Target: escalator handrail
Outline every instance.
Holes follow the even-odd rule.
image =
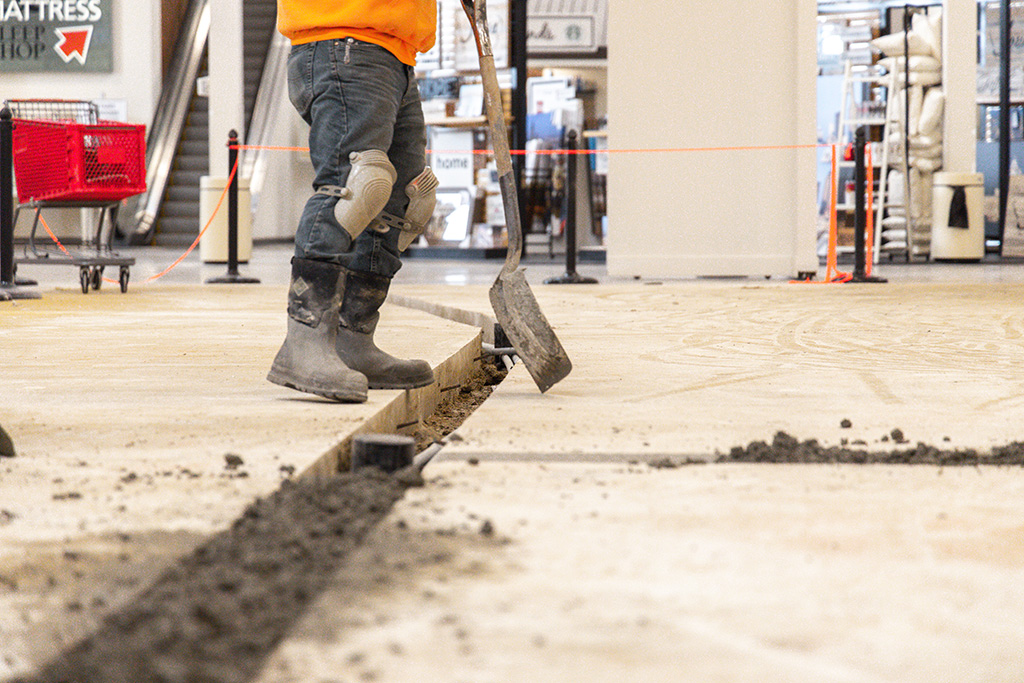
[[[181,138],[210,30],[210,0],[190,0],[184,25],[176,43],[174,54],[164,83],[147,141],[147,192],[137,197],[135,210],[123,212],[135,222],[130,229],[130,241],[134,243],[148,243],[151,239],[168,181],[176,150]]]

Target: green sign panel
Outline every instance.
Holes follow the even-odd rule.
[[[54,72],[61,73],[112,72],[112,46],[113,0],[0,0],[0,72]]]

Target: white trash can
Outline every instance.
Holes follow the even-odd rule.
[[[933,201],[931,247],[932,260],[967,261],[978,261],[984,257],[985,249],[983,198],[984,194],[984,175],[979,173],[965,173],[935,172],[933,183]]]
[[[228,198],[224,191],[228,179],[224,177],[204,176],[200,180],[200,231],[207,224],[217,208],[217,204],[223,193],[225,197],[220,207],[200,241],[200,256],[203,263],[226,263],[228,259]],[[248,179],[240,178],[238,184],[238,263],[248,263],[252,249],[250,188]]]

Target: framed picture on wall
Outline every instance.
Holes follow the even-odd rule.
[[[550,59],[587,57],[602,58],[607,56],[607,19],[608,11],[607,0],[530,0],[527,12],[527,51],[530,57],[541,57]]]
[[[439,188],[436,192],[436,203],[433,216],[427,228],[425,237],[429,245],[454,244],[462,243],[471,233],[475,208],[475,195],[467,188]]]

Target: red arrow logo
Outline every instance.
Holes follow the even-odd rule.
[[[92,35],[93,26],[85,26],[58,28],[54,30],[60,40],[54,47],[65,63],[70,63],[73,58],[84,65],[87,58]]]

